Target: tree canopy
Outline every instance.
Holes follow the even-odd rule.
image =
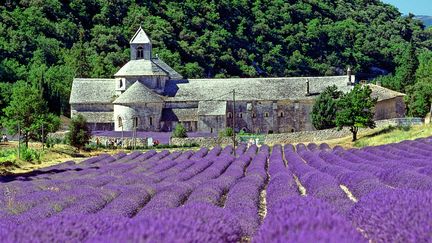
[[[1,121],[4,126],[8,129],[11,134],[18,133],[18,128],[22,135],[24,135],[24,141],[27,147],[29,139],[31,139],[42,141],[42,129],[44,129],[44,139],[47,133],[56,131],[60,124],[60,119],[52,114],[48,112],[47,106],[46,102],[42,99],[41,91],[36,88],[21,80],[14,85],[9,103],[7,107],[3,109],[4,115]]]
[[[48,101],[50,111],[67,114],[71,82],[74,77],[110,77],[129,60],[129,40],[140,25],[146,30],[153,42],[154,51],[167,63],[186,77],[231,77],[335,75],[343,73],[347,66],[351,66],[356,73],[370,73],[375,67],[393,74],[406,54],[406,47],[410,45],[416,54],[419,49],[431,48],[431,31],[426,31],[420,21],[411,16],[402,16],[395,7],[385,4],[378,0],[342,0],[338,1],[322,0],[305,1],[295,0],[241,0],[201,1],[185,0],[180,2],[169,0],[154,1],[126,0],[113,1],[103,0],[83,0],[15,1],[7,0],[0,7],[0,82],[13,83],[19,80],[40,84],[44,87],[44,99]],[[400,69],[401,76],[412,75],[412,68]]]
[[[371,95],[372,91],[369,86],[365,85],[356,85],[349,93],[345,94],[338,100],[337,105],[338,110],[337,110],[335,123],[339,130],[348,126],[353,135],[352,141],[357,141],[357,133],[359,128],[375,128],[374,115],[374,109],[377,99],[372,98]]]
[[[340,97],[343,93],[337,90],[337,88],[334,84],[333,86],[327,87],[318,97],[315,102],[313,106],[311,115],[312,123],[315,128],[319,130],[332,128],[336,127],[336,121],[335,123],[337,108],[337,102]]]

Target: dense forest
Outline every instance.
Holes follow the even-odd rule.
[[[154,53],[186,77],[235,77],[342,75],[349,65],[357,74],[373,75],[390,73],[384,84],[393,88],[392,80],[410,57],[415,59],[408,72],[412,76],[419,65],[417,58],[432,49],[432,31],[412,16],[404,16],[394,7],[377,0],[237,0],[203,1],[187,0],[183,1],[99,0],[23,0],[19,1],[5,0],[0,8],[0,117],[3,108],[7,105],[11,96],[13,83],[22,80],[39,90],[50,111],[59,114],[68,112],[68,104],[71,82],[74,77],[111,77],[129,58],[129,40],[141,24],[153,41]]]

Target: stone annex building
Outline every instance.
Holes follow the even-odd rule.
[[[277,133],[313,130],[310,115],[315,98],[328,86],[335,85],[342,91],[348,92],[356,80],[349,70],[346,76],[277,78],[241,78],[219,79],[185,79],[158,57],[152,57],[152,43],[141,26],[130,41],[131,60],[127,63],[115,74],[113,79],[87,79],[77,78],[73,80],[70,101],[72,117],[80,113],[86,118],[89,125],[93,130],[137,131],[171,131],[178,122],[184,124],[188,131],[209,132],[215,133],[227,127],[231,127],[235,115],[236,130],[244,129],[245,131],[263,133]],[[375,119],[381,119],[403,117],[405,113],[404,95],[376,85],[371,85],[374,96],[378,97],[378,103],[375,110]],[[235,107],[233,112],[233,92],[235,88]]]

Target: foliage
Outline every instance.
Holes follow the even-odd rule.
[[[183,124],[179,123],[178,123],[175,128],[173,132],[172,133],[172,137],[175,138],[183,138],[187,137],[187,133],[186,129]]]
[[[232,137],[233,135],[233,129],[230,127],[227,128],[220,131],[219,132],[218,136],[221,137]]]
[[[60,119],[55,115],[48,113],[47,104],[41,97],[40,91],[33,85],[31,85],[23,81],[20,81],[14,84],[10,101],[7,107],[3,109],[5,115],[2,120],[3,125],[9,130],[9,133],[13,134],[17,133],[18,125],[24,138],[24,141],[27,146],[30,139],[41,140],[41,129],[43,124],[46,136],[50,132],[54,132],[60,127]]]
[[[21,159],[28,162],[40,162],[41,160],[42,153],[41,152],[34,149],[23,147],[22,147],[20,151],[20,159]]]
[[[111,1],[101,0],[84,1],[80,0],[63,1],[52,0],[48,1],[7,1],[0,6],[0,82],[14,83],[18,80],[28,80],[35,83],[41,83],[44,88],[44,98],[48,103],[50,112],[68,114],[68,101],[73,77],[111,77],[129,58],[129,40],[140,24],[147,31],[153,42],[154,53],[187,78],[208,77],[301,76],[342,74],[348,65],[353,67],[354,72],[369,73],[371,68],[376,67],[392,72],[400,66],[405,47],[411,45],[414,50],[421,48],[431,48],[430,31],[425,31],[420,21],[411,16],[403,16],[394,7],[377,0],[365,1],[330,1],[326,0],[308,1],[212,1],[206,0],[199,2],[187,0],[180,3],[172,0],[150,1],[123,0],[114,5]],[[400,70],[401,76],[412,74],[409,67]]]
[[[432,51],[423,51],[419,56],[419,66],[416,72],[416,80],[415,84],[408,87],[407,92],[406,100],[408,104],[408,110],[410,116],[421,117],[425,117],[427,113],[431,111],[432,95]]]
[[[432,93],[432,76],[429,80],[425,80],[418,82],[412,86],[408,90],[408,96],[405,98],[408,102],[408,110],[410,116],[419,117],[425,117],[427,113],[431,111]]]
[[[0,165],[1,163],[10,162],[8,163],[12,162],[12,163],[16,162],[17,155],[16,157],[17,150],[15,149],[4,149],[0,150]]]
[[[334,84],[333,86],[328,87],[319,95],[314,104],[312,110],[312,123],[316,129],[320,130],[332,128],[336,126],[335,120],[336,116],[337,108],[337,101],[343,93],[337,90],[337,88]]]
[[[70,145],[79,149],[81,149],[87,144],[88,144],[91,137],[91,132],[88,126],[87,125],[86,119],[80,114],[76,115],[71,121],[69,128],[69,132],[67,135],[67,140],[69,141]]]
[[[353,135],[353,141],[357,141],[357,133],[359,128],[367,127],[371,128],[375,128],[374,115],[374,109],[377,99],[372,98],[371,95],[372,92],[369,86],[363,85],[356,85],[349,93],[342,95],[337,103],[338,111],[336,115],[336,125],[340,130],[344,127],[349,127]]]

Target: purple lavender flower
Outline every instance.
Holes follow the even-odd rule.
[[[278,202],[267,216],[259,231],[253,238],[253,242],[348,242],[367,242],[360,233],[355,230],[351,223],[339,215],[327,204],[310,196],[306,197],[298,197],[287,198]]]
[[[362,198],[353,208],[350,217],[356,228],[360,228],[369,239],[374,242],[430,242],[431,238],[432,226],[432,195],[430,191],[426,192],[422,192],[411,190],[389,190],[385,191],[378,191],[370,194]]]

